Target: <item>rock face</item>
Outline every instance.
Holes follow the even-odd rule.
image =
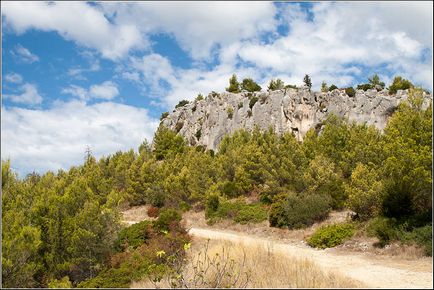
[[[357,90],[354,97],[348,96],[344,90],[336,89],[328,93],[316,92],[310,92],[307,87],[296,89],[286,89],[266,92],[244,93],[235,94],[226,92],[218,94],[214,93],[209,94],[205,99],[191,102],[185,106],[177,108],[162,121],[162,125],[176,131],[192,145],[203,145],[208,149],[216,150],[219,144],[224,136],[242,128],[252,130],[256,125],[262,130],[266,130],[271,126],[278,135],[287,131],[293,132],[298,140],[302,141],[307,131],[312,127],[321,126],[321,122],[331,113],[341,116],[351,122],[364,123],[375,126],[379,129],[383,130],[389,117],[397,107],[400,102],[408,98],[408,91],[400,91],[395,95],[390,96],[387,90],[378,91],[374,89],[366,91]],[[433,96],[424,93],[424,108],[428,106]]]

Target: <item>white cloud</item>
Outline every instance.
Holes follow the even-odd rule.
[[[86,80],[86,77],[82,74],[89,72],[96,72],[101,70],[101,68],[100,63],[98,59],[93,59],[91,63],[88,68],[82,68],[81,66],[73,68],[68,69],[67,75],[68,73],[68,75],[80,80]]]
[[[84,101],[92,99],[100,99],[111,100],[120,94],[116,84],[111,81],[106,81],[100,84],[93,85],[88,89],[75,85],[72,85],[66,88],[63,88],[61,92],[64,94],[69,94],[75,96]]]
[[[363,2],[346,3],[342,2],[334,3],[313,3],[313,19],[309,20],[306,13],[297,5],[289,5],[282,14],[283,18],[289,25],[289,31],[287,35],[276,39],[274,42],[265,45],[256,41],[244,41],[238,51],[238,55],[242,60],[253,64],[262,70],[268,69],[277,74],[286,73],[289,79],[301,81],[305,73],[311,75],[315,88],[319,88],[322,80],[340,85],[352,85],[360,72],[348,70],[348,66],[357,66],[361,65],[374,72],[382,65],[388,65],[398,69],[388,73],[405,75],[421,64],[420,57],[424,49],[429,48],[432,52],[432,46],[430,42],[432,32],[432,12],[429,8],[433,3],[420,3],[415,6],[409,2],[394,5]],[[417,74],[409,78],[413,81],[422,83],[426,87],[432,88],[432,81],[427,81],[426,74],[421,75]],[[419,31],[427,28],[431,33],[415,33],[415,25],[410,21],[417,22]],[[396,25],[404,14],[406,19],[400,25]],[[411,13],[406,13],[407,8]]]
[[[4,94],[3,97],[10,100],[15,103],[17,103],[29,105],[35,105],[39,104],[44,100],[38,92],[36,85],[28,83],[25,83],[19,87],[20,94]]]
[[[6,26],[11,28],[18,33],[23,33],[30,29],[37,29],[45,31],[55,31],[68,40],[74,41],[78,44],[87,47],[96,49],[105,57],[111,59],[117,59],[127,54],[130,49],[137,48],[142,48],[146,46],[146,41],[142,38],[138,29],[135,25],[118,25],[112,24],[96,6],[92,6],[84,2],[30,2],[8,1],[2,4],[2,14],[5,16]]]
[[[33,28],[48,31],[55,31],[68,40],[72,40],[83,46],[97,49],[104,57],[115,60],[125,56],[132,49],[143,49],[149,46],[148,36],[158,33],[166,33],[175,37],[182,48],[187,51],[196,59],[206,59],[214,47],[227,45],[241,39],[253,38],[266,31],[274,31],[276,24],[274,17],[276,7],[270,2],[181,2],[102,2],[92,6],[84,2],[23,2],[13,1],[2,4],[2,11],[8,26],[18,33],[22,33]]]
[[[6,75],[5,76],[5,81],[8,82],[17,84],[22,82],[23,81],[22,76],[16,73],[10,73]]]
[[[112,82],[111,81],[107,81],[99,85],[95,85],[91,86],[89,92],[92,97],[101,99],[110,100],[114,98],[118,95],[119,95],[119,92],[116,85]]]
[[[75,100],[70,102],[59,102],[49,109],[45,110],[33,110],[18,108],[2,108],[2,123],[1,154],[3,159],[10,158],[13,166],[23,174],[33,171],[42,172],[49,170],[54,170],[80,164],[83,160],[84,153],[87,145],[91,147],[93,154],[98,158],[104,155],[111,154],[119,150],[128,150],[132,148],[136,148],[146,139],[150,141],[159,121],[150,117],[146,109],[138,108],[111,102],[105,102],[86,106],[85,102]]]
[[[22,62],[31,64],[31,63],[39,61],[39,57],[31,52],[26,48],[19,44],[17,45],[16,45],[14,50],[11,51],[12,55],[16,57],[18,60]]]

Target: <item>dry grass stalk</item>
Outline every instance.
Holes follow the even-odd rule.
[[[241,243],[215,240],[209,242],[190,256],[189,261],[180,273],[178,279],[168,277],[156,284],[148,281],[143,281],[132,283],[131,288],[168,288],[172,287],[181,288],[280,288],[354,288],[363,286],[358,282],[334,273],[329,273],[322,270],[316,265],[307,259],[292,258],[275,251],[270,247],[254,246]]]

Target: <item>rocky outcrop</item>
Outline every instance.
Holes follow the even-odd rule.
[[[400,91],[395,95],[389,95],[388,90],[378,91],[374,89],[366,91],[357,90],[354,97],[348,96],[344,90],[337,89],[327,93],[317,92],[310,92],[307,87],[296,89],[287,89],[274,91],[236,94],[226,92],[218,94],[213,92],[204,99],[199,101],[194,101],[175,110],[161,121],[163,125],[176,131],[192,145],[203,145],[208,149],[216,150],[219,144],[224,136],[242,128],[252,130],[257,125],[260,129],[265,130],[271,126],[276,133],[280,134],[287,131],[293,132],[298,140],[302,141],[309,128],[321,126],[321,122],[331,113],[341,116],[351,122],[364,123],[375,126],[379,129],[383,130],[390,115],[394,112],[401,101],[408,98],[408,91]],[[424,93],[424,107],[428,106],[433,96]]]

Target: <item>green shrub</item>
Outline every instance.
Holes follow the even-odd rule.
[[[254,96],[250,98],[249,107],[251,110],[255,104],[258,100],[259,99],[255,96]]]
[[[350,97],[354,97],[356,93],[356,92],[353,87],[347,87],[345,90],[346,94]]]
[[[174,107],[177,108],[182,107],[188,104],[190,102],[187,100],[182,100]]]
[[[326,93],[328,91],[328,87],[326,82],[324,80],[321,85],[321,92]]]
[[[115,251],[121,251],[129,247],[135,248],[139,246],[145,242],[150,237],[149,233],[152,223],[149,221],[144,221],[137,223],[130,226],[121,230],[119,234],[117,239],[114,244]]]
[[[200,101],[204,99],[204,98],[202,94],[198,94],[195,100],[198,101]]]
[[[328,91],[330,92],[336,89],[337,89],[339,88],[335,85],[333,84],[329,87]]]
[[[284,198],[280,198],[276,202],[272,204],[269,217],[270,225],[274,227],[287,227],[291,229],[303,228],[311,225],[316,222],[324,219],[327,217],[330,210],[331,199],[329,195],[319,194],[297,195],[292,193]]]
[[[233,108],[232,107],[228,107],[227,110],[228,118],[231,119],[233,118]]]
[[[397,238],[397,233],[395,229],[395,225],[396,221],[394,219],[390,219],[382,217],[376,217],[368,222],[367,228],[367,232],[369,236],[374,236],[378,238],[380,243],[380,246],[384,246],[388,244],[391,240],[396,240]]]
[[[238,109],[242,108],[243,106],[243,102],[240,102],[238,105]]]
[[[243,80],[241,85],[241,89],[245,90],[249,92],[261,91],[262,88],[254,81],[250,78],[248,78]]]
[[[182,218],[181,214],[176,210],[171,208],[166,208],[161,210],[158,218],[154,223],[154,227],[162,231],[169,231],[171,225],[173,224],[178,225]]]
[[[284,87],[285,86],[283,81],[279,79],[273,80],[275,79],[272,79],[269,84],[268,87],[269,90],[273,91],[283,89]]]
[[[260,203],[250,204],[246,204],[243,200],[227,201],[220,201],[217,195],[210,195],[206,202],[206,208],[205,215],[208,220],[209,225],[214,223],[221,219],[232,219],[238,223],[245,224],[250,222],[255,223],[261,222],[267,219],[268,215],[266,207]]]
[[[389,87],[389,94],[396,94],[398,90],[404,90],[409,89],[414,87],[414,86],[410,81],[399,76],[398,76],[394,78],[393,82]]]
[[[217,210],[219,206],[219,196],[215,194],[210,194],[212,195],[209,195],[206,201],[206,205],[205,207],[206,211],[206,215],[208,216],[217,211]]]
[[[298,86],[289,84],[284,87],[287,89],[297,89],[297,87]]]
[[[58,280],[58,279],[51,280],[48,284],[48,288],[72,288],[72,284],[68,276],[64,276],[63,278]]]
[[[160,118],[160,122],[161,121],[166,118],[169,114],[169,112],[163,112]]]
[[[314,234],[307,240],[308,244],[312,247],[319,248],[321,249],[334,247],[341,244],[346,240],[352,237],[354,233],[354,225],[347,223],[343,223],[341,224],[336,224],[323,226],[316,230]]]
[[[229,80],[229,87],[226,88],[227,93],[228,92],[235,93],[239,93],[241,88],[241,84],[237,81],[237,77],[234,73],[231,78]]]
[[[199,129],[196,133],[195,135],[198,140],[200,139],[201,135],[201,129]]]
[[[373,88],[374,87],[370,84],[361,84],[357,86],[357,89],[360,90],[366,91]]]
[[[427,225],[423,227],[414,228],[412,231],[408,232],[403,232],[399,235],[400,240],[404,243],[409,244],[415,244],[423,248],[427,256],[432,256],[432,225]]]
[[[257,204],[252,204],[243,206],[238,212],[235,218],[234,217],[234,221],[241,224],[254,223],[258,223],[268,219],[268,213],[266,208],[265,206],[259,203],[255,203]]]
[[[250,110],[247,111],[247,116],[250,117],[252,116],[252,111]]]

